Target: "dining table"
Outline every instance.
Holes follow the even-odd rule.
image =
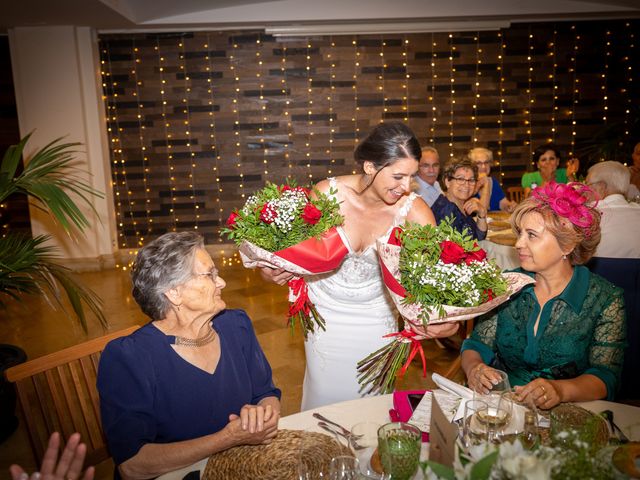
[[[510,213],[497,211],[492,211],[487,214],[488,220],[488,228],[487,237],[478,243],[487,253],[487,257],[495,260],[498,266],[503,270],[517,269],[520,265],[518,254],[515,248],[516,238],[515,234],[512,230],[509,220]]]
[[[281,418],[279,422],[279,429],[302,430],[326,433],[318,425],[318,419],[313,416],[315,412],[349,429],[357,423],[367,421],[382,424],[390,422],[389,412],[393,407],[393,394],[388,395],[372,396],[332,404],[304,411]],[[602,400],[584,402],[577,402],[576,404],[595,413],[611,410],[616,424],[631,441],[640,441],[640,407]],[[187,467],[159,476],[158,480],[198,480],[205,469],[208,460],[206,458]],[[421,459],[428,460],[428,443],[423,443]],[[420,469],[413,480],[423,479]]]

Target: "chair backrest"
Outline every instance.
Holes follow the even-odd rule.
[[[640,384],[637,380],[637,375],[640,370],[640,259],[594,257],[587,265],[591,271],[600,275],[624,290],[625,306],[627,321],[627,339],[628,345],[626,350],[619,392],[617,398],[621,400],[640,400]]]
[[[514,202],[519,203],[524,199],[524,189],[520,186],[513,186],[507,188],[507,195],[509,200]]]
[[[10,368],[5,371],[5,378],[10,382],[15,383],[19,401],[28,431],[35,459],[40,464],[47,446],[50,434],[56,431],[60,432],[65,443],[73,432],[81,432],[82,440],[87,446],[86,465],[97,464],[110,457],[103,432],[100,418],[99,399],[96,384],[96,375],[100,355],[106,344],[113,339],[130,334],[140,327],[134,326],[83,343],[27,362]]]

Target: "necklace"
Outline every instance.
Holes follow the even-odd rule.
[[[175,336],[175,345],[190,347],[196,347],[196,348],[204,346],[212,342],[216,338],[216,334],[215,329],[211,328],[208,333],[201,337],[194,339],[187,338],[179,336]]]

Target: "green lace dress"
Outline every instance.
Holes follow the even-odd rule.
[[[563,292],[546,303],[541,313],[537,334],[532,331],[541,308],[531,285],[525,288],[506,303],[493,312],[480,318],[470,338],[463,343],[462,350],[473,350],[479,353],[485,363],[508,372],[512,386],[526,384],[535,378],[562,379],[574,378],[583,374],[591,374],[601,379],[607,387],[607,399],[613,400],[622,367],[626,340],[626,326],[623,291],[603,278],[590,272],[586,267],[576,266],[571,280]],[[517,269],[519,271],[533,276],[533,273]]]

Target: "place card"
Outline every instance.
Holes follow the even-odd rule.
[[[455,446],[458,435],[458,427],[450,421],[445,414],[439,404],[438,397],[436,394],[432,402],[431,410],[432,414],[430,424],[429,460],[451,467],[453,464],[455,453]]]

